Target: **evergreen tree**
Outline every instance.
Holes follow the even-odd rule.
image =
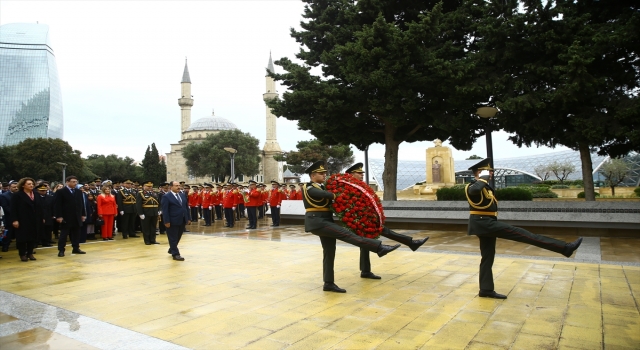
[[[384,200],[396,200],[398,150],[400,143],[436,139],[449,140],[457,149],[470,149],[476,138],[482,134],[481,120],[473,114],[482,100],[475,89],[477,72],[469,58],[472,34],[469,30],[479,14],[463,6],[464,0],[440,1],[403,1],[389,0],[367,1],[335,0],[315,1],[307,0],[300,31],[292,30],[292,35],[303,47],[296,56],[304,63],[300,65],[285,57],[275,62],[287,72],[271,75],[289,90],[281,97],[267,102],[275,114],[298,122],[299,129],[308,130],[325,145],[349,143],[363,150],[373,143],[385,144],[384,187]]]
[[[329,174],[339,173],[354,162],[353,152],[349,145],[328,145],[322,144],[318,139],[306,141],[299,141],[296,146],[298,151],[287,152],[281,156],[273,157],[280,161],[285,161],[289,170],[296,174],[303,174],[306,169],[313,163],[317,161],[322,160],[326,162],[326,167]]]
[[[235,129],[233,130],[225,130],[215,134],[209,134],[203,142],[195,143],[191,143],[182,149],[186,164],[191,174],[198,177],[209,176],[217,178],[224,178],[230,175],[230,153],[224,150],[225,147],[230,147],[236,149],[238,153],[234,156],[235,176],[241,175],[252,176],[258,174],[260,158],[259,140],[248,133],[244,133],[239,130]]]

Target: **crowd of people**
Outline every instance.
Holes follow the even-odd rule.
[[[57,238],[58,256],[64,257],[68,237],[74,254],[84,254],[79,245],[89,240],[101,239],[105,241],[112,240],[120,232],[122,239],[141,237],[136,232],[141,232],[146,245],[158,244],[155,235],[166,234],[168,226],[163,219],[161,207],[162,197],[173,190],[169,182],[161,183],[156,188],[152,182],[141,183],[129,179],[122,181],[113,181],[97,178],[85,184],[79,184],[76,176],[68,176],[63,184],[52,184],[47,181],[28,178],[3,183],[0,195],[0,234],[2,238],[2,252],[8,252],[13,241],[22,262],[38,259],[34,256],[36,247],[53,247]],[[264,218],[267,212],[271,210],[272,226],[279,227],[279,211],[283,200],[302,200],[301,191],[294,185],[287,186],[272,180],[270,189],[264,184],[249,181],[247,186],[235,183],[191,185],[182,182],[176,183],[176,190],[186,198],[188,225],[201,223],[210,227],[215,220],[223,220],[226,228],[233,228],[242,217],[248,219],[247,229],[257,229],[257,219]],[[183,230],[189,232],[187,224]]]

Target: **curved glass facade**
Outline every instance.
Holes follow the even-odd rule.
[[[43,24],[21,23],[0,25],[0,145],[14,145],[28,138],[63,138],[63,116],[61,92],[55,57],[49,41],[49,27]]]
[[[567,151],[553,152],[532,156],[495,159],[494,164],[496,171],[495,178],[497,187],[515,186],[520,183],[529,183],[540,180],[533,169],[542,164],[549,164],[555,161],[562,163],[569,162],[575,166],[576,171],[570,174],[566,180],[582,179],[580,155],[578,151],[569,150]],[[402,190],[410,188],[417,183],[425,181],[426,171],[426,161],[408,161],[398,160],[397,189]],[[629,164],[630,174],[620,186],[640,186],[640,156],[633,152],[623,158]],[[384,170],[384,159],[369,159],[370,181],[376,183],[379,190],[383,190],[382,174]],[[480,160],[454,160],[456,178],[468,180],[471,176],[471,172],[467,169]],[[610,158],[591,153],[594,181],[602,183],[603,179],[599,172],[600,166]],[[549,179],[556,179],[552,175]]]

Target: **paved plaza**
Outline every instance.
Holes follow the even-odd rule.
[[[37,249],[37,261],[21,262],[14,249],[0,258],[0,349],[317,349],[640,349],[640,238],[620,238],[590,237],[571,259],[530,246],[499,239],[494,270],[496,291],[509,295],[507,301],[478,298],[478,239],[463,232],[399,230],[416,238],[430,235],[431,239],[415,253],[404,247],[382,258],[371,253],[373,272],[383,277],[380,281],[359,278],[359,248],[340,243],[336,255],[336,283],[347,290],[346,294],[322,292],[322,252],[318,237],[305,233],[301,225],[272,228],[263,220],[258,230],[244,231],[245,220],[233,229],[224,229],[218,221],[211,227],[190,225],[191,233],[184,236],[179,248],[186,261],[175,262],[168,253],[166,236],[158,235],[161,245],[145,246],[141,238],[92,241],[81,246],[88,254],[58,258],[56,248]],[[575,236],[560,236],[564,241],[574,240]]]

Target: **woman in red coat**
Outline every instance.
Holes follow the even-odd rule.
[[[102,185],[102,194],[99,195],[97,199],[97,207],[98,217],[102,219],[104,223],[101,231],[103,240],[113,240],[112,234],[114,221],[114,218],[117,213],[117,206],[115,196],[111,194],[111,187],[107,185]]]

